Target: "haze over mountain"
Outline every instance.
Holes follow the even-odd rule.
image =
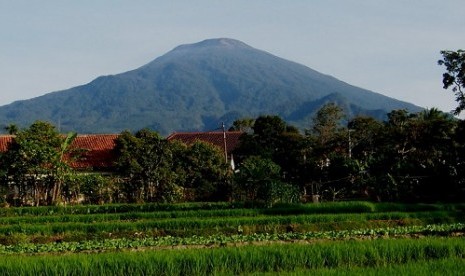
[[[61,131],[75,131],[79,133],[118,133],[125,129],[133,131],[146,127],[153,129],[164,135],[174,131],[212,130],[218,128],[223,121],[227,125],[242,117],[255,117],[266,114],[280,115],[287,122],[301,128],[309,128],[313,114],[325,103],[334,102],[343,107],[349,118],[358,115],[368,115],[383,120],[387,113],[395,109],[406,109],[414,113],[422,109],[414,105],[384,96],[380,94],[350,85],[333,77],[320,73],[305,66],[275,56],[271,54],[251,47],[237,40],[221,38],[207,40],[193,44],[182,45],[138,69],[115,75],[99,77],[88,84],[7,105],[0,107],[0,123],[4,125],[14,123],[22,127],[27,126],[37,120],[49,121],[59,126]]]

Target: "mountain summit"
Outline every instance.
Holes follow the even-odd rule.
[[[62,91],[50,93],[40,97],[16,102],[0,107],[0,123],[5,124],[15,123],[20,126],[26,126],[37,120],[45,120],[59,125],[62,131],[76,131],[80,133],[116,133],[126,129],[132,131],[147,127],[166,135],[174,131],[208,130],[215,129],[223,122],[230,123],[237,118],[271,114],[278,115],[288,122],[302,128],[309,128],[311,117],[325,103],[334,102],[343,107],[349,116],[369,115],[383,120],[389,111],[396,109],[407,109],[412,112],[420,110],[417,106],[390,98],[377,93],[353,86],[327,75],[322,74],[305,66],[275,56],[269,53],[254,48],[240,41],[226,38],[218,38],[179,46],[164,55],[137,69],[116,75],[102,76],[87,84]]]
[[[244,48],[253,49],[253,48],[246,44],[238,40],[227,38],[220,38],[216,39],[208,39],[197,43],[181,45],[175,48],[173,51],[177,51],[199,49],[208,49],[221,47],[222,48],[231,48],[229,49],[238,48]]]

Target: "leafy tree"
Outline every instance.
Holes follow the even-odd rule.
[[[419,188],[414,192],[417,194],[422,194],[425,199],[439,200],[447,197],[447,194],[454,194],[456,189],[452,187],[454,182],[453,178],[456,170],[456,161],[457,157],[453,138],[457,125],[457,121],[450,115],[433,108],[434,109],[425,110],[417,114],[412,120],[412,129],[415,133],[414,140],[414,144],[415,150],[409,160],[410,163],[415,164],[416,168],[416,174],[424,177],[418,178]],[[437,184],[442,182],[446,182],[441,185]]]
[[[57,203],[60,199],[62,195],[62,189],[64,184],[65,176],[69,173],[71,169],[67,163],[65,158],[72,159],[72,155],[66,155],[72,151],[70,147],[73,141],[76,139],[77,135],[76,133],[70,133],[62,140],[57,157],[57,160],[55,160],[55,178],[56,180],[52,192],[52,199],[51,199],[53,203]]]
[[[5,130],[9,133],[7,134],[13,135],[17,134],[19,130],[18,126],[15,124],[11,124],[7,126],[6,125]]]
[[[311,133],[317,136],[321,143],[324,144],[330,142],[334,137],[337,132],[341,130],[341,121],[344,117],[343,109],[333,103],[329,103],[320,108],[317,112],[313,121],[313,125]]]
[[[264,116],[259,116],[252,127],[253,133],[247,134],[241,136],[239,148],[236,150],[235,154],[240,160],[247,156],[256,155],[272,159],[281,145],[280,136],[286,129],[286,123],[278,116],[273,116],[268,115]]]
[[[320,108],[313,119],[311,130],[306,130],[304,151],[305,157],[303,168],[305,168],[303,182],[305,197],[309,187],[313,196],[320,195],[324,183],[330,183],[329,167],[332,161],[331,159],[338,155],[346,155],[348,147],[348,133],[346,128],[342,126],[342,120],[344,116],[343,110],[334,103],[329,103]]]
[[[377,177],[374,188],[384,200],[420,201],[431,200],[439,200],[452,190],[450,186],[455,164],[455,151],[452,139],[456,126],[456,121],[451,116],[432,108],[415,114],[411,114],[404,110],[395,110],[388,115],[389,120],[385,124],[384,130],[377,143],[379,147],[376,155],[370,166],[370,173]],[[443,182],[447,183],[440,186],[437,185]]]
[[[384,127],[383,123],[371,117],[362,116],[358,116],[349,121],[348,126],[349,143],[348,144],[351,153],[348,160],[346,158],[346,168],[350,176],[350,184],[352,188],[353,196],[368,196],[372,194],[377,183],[376,179],[377,175],[374,174],[372,167],[382,152],[383,144],[381,140],[384,134]]]
[[[311,145],[315,154],[319,155],[322,159],[326,159],[328,154],[337,151],[343,151],[348,148],[347,145],[347,131],[342,125],[342,120],[345,116],[342,109],[334,103],[330,103],[325,105],[320,109],[317,112],[313,120],[313,126],[311,130],[306,132],[307,138]]]
[[[290,129],[294,134],[295,128],[289,126],[278,116],[265,115],[267,116],[260,116],[256,119],[252,129],[253,129],[253,133],[242,135],[240,139],[240,144],[238,148],[235,152],[236,156],[241,159],[254,155],[275,160],[275,155],[282,150],[285,143],[283,139]]]
[[[349,156],[335,153],[329,155],[330,162],[323,168],[324,176],[321,177],[325,182],[320,183],[319,190],[320,188],[322,199],[325,200],[334,201],[345,198],[349,198],[357,193],[364,181],[364,177],[360,162],[354,158],[349,158]]]
[[[456,186],[456,195],[458,199],[464,198],[465,194],[465,120],[459,120],[457,124],[456,132],[454,134],[454,140],[456,144],[456,152],[457,156],[456,161],[456,178],[457,178],[455,182]]]
[[[229,164],[225,164],[223,153],[219,148],[209,143],[201,141],[196,141],[191,145],[187,146],[183,149],[175,144],[174,147],[178,148],[172,153],[175,160],[174,170],[177,174],[181,174],[183,181],[179,184],[187,190],[193,191],[192,199],[198,201],[207,201],[226,200],[230,197],[231,191],[230,184],[230,173]]]
[[[411,159],[415,150],[415,138],[418,134],[414,125],[413,119],[416,114],[411,114],[405,110],[393,110],[388,115],[388,120],[384,125],[383,130],[377,141],[378,148],[375,156],[371,161],[369,171],[375,178],[372,184],[371,190],[373,191],[373,196],[380,200],[396,201],[401,199],[403,195],[407,194],[412,195],[414,187],[418,182],[413,178],[411,173],[413,169],[412,164],[409,160]]]
[[[391,146],[387,149],[394,151],[393,153],[397,155],[402,159],[406,158],[407,154],[415,150],[413,145],[414,141],[414,137],[411,135],[417,135],[412,132],[412,123],[411,119],[415,114],[411,114],[405,110],[392,110],[388,115],[388,120],[386,124],[386,133],[384,134],[385,142]]]
[[[65,180],[64,193],[67,199],[67,201],[76,203],[99,204],[111,203],[117,200],[118,187],[116,186],[113,178],[96,173],[87,174],[70,174],[66,175]]]
[[[438,63],[440,65],[444,65],[447,72],[443,74],[443,81],[444,89],[449,89],[451,86],[456,98],[458,105],[454,112],[455,115],[459,115],[465,108],[465,96],[464,92],[465,86],[465,51],[460,49],[456,51],[449,51],[445,50],[441,52],[443,59],[439,60]]]
[[[303,181],[301,175],[304,168],[303,166],[305,141],[304,137],[297,131],[293,131],[292,127],[288,127],[286,132],[283,133],[279,136],[280,140],[280,145],[277,149],[274,156],[273,161],[278,164],[281,168],[282,180],[288,183],[301,186]]]
[[[367,161],[372,158],[377,151],[379,146],[377,143],[383,129],[383,123],[371,117],[362,116],[358,116],[349,121],[348,126],[348,136],[350,133],[350,144],[348,145],[350,148],[352,157],[361,160]]]
[[[147,129],[142,129],[134,135],[127,131],[122,132],[116,141],[115,151],[117,152],[116,171],[127,180],[123,190],[126,193],[128,200],[140,202],[143,201],[174,201],[178,199],[179,189],[176,184],[176,175],[171,171],[172,157],[167,141],[154,132]]]
[[[243,161],[239,171],[235,176],[236,190],[236,197],[242,200],[247,200],[258,203],[263,203],[267,206],[271,206],[278,202],[293,202],[298,200],[298,192],[294,186],[281,182],[280,177],[280,167],[271,160],[257,156],[252,156]]]
[[[299,177],[302,161],[302,155],[303,137],[295,127],[289,125],[278,116],[262,115],[257,118],[253,126],[253,133],[248,133],[241,136],[239,146],[235,151],[235,156],[239,162],[250,156],[259,156],[265,159],[269,159],[280,166],[281,170],[281,178],[288,182],[299,183],[300,179]]]
[[[249,133],[252,131],[254,125],[255,119],[246,117],[248,118],[246,118],[238,119],[233,122],[233,124],[229,130],[230,131],[241,131]]]
[[[2,164],[9,181],[12,181],[18,192],[19,205],[32,200],[32,204],[37,205],[44,203],[49,203],[57,204],[61,199],[61,190],[64,176],[70,169],[65,156],[69,151],[69,146],[76,136],[75,134],[69,134],[66,138],[59,134],[52,125],[46,122],[36,121],[27,129],[18,131],[13,141],[9,146],[8,151],[2,155]]]
[[[278,116],[274,116],[269,115],[265,116],[259,116],[255,121],[253,128],[254,134],[262,137],[266,137],[270,139],[273,139],[278,136],[286,130],[286,123]]]

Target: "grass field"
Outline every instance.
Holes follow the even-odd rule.
[[[353,275],[401,275],[456,275],[465,274],[465,240],[462,236],[465,232],[465,204],[377,204],[366,202],[335,203],[283,205],[269,209],[253,208],[243,204],[211,203],[82,206],[26,208],[0,208],[0,275],[203,275],[207,274],[222,275],[253,274],[332,275],[348,274]]]

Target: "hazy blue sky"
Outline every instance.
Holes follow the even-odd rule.
[[[119,73],[139,67],[181,44],[193,43],[209,38],[226,37],[238,39],[254,47],[305,65],[323,73],[328,74],[354,85],[425,107],[437,107],[447,112],[455,107],[453,93],[442,89],[442,74],[444,69],[437,65],[440,50],[465,48],[464,0],[332,0],[284,1],[262,0],[207,1],[79,0],[0,0],[0,106],[17,100],[26,99],[87,83],[99,76]]]

